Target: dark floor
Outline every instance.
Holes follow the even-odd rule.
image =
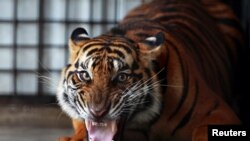
[[[0,127],[0,141],[57,141],[59,137],[64,136],[70,136],[72,133],[72,129],[70,128],[43,128],[25,127],[2,127],[4,126]]]
[[[59,137],[66,136],[70,136],[73,131],[71,126],[71,122],[70,118],[65,115],[57,106],[45,105],[40,106],[36,105],[19,105],[13,104],[5,105],[7,104],[1,105],[0,103],[0,141],[57,141]]]

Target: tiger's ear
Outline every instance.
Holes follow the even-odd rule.
[[[90,39],[90,37],[88,35],[87,31],[83,28],[76,28],[72,33],[70,38],[71,44],[69,46],[73,48],[79,46],[77,47],[81,47],[86,41]]]
[[[164,33],[160,32],[158,33],[154,36],[148,37],[144,40],[138,43],[140,51],[143,55],[146,55],[146,57],[151,57],[155,58],[161,54],[162,47],[164,43],[165,39]]]
[[[90,39],[90,37],[88,35],[87,31],[83,28],[77,28],[72,32],[69,42],[69,48],[70,54],[69,61],[71,62],[76,59],[77,55],[77,53],[80,49],[85,43],[86,41]]]

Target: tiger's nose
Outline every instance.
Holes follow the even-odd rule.
[[[91,108],[90,109],[90,113],[97,119],[99,119],[103,117],[108,113],[108,109],[104,108],[100,109],[93,107]]]

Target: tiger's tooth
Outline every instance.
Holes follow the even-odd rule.
[[[99,126],[106,127],[107,125],[108,124],[104,122],[100,122],[99,125]]]
[[[85,125],[87,129],[88,131],[89,129],[89,121],[87,120],[85,120]]]
[[[116,132],[116,121],[113,121],[111,124],[111,126],[112,132]]]
[[[97,123],[92,121],[92,126],[97,126],[99,124]]]

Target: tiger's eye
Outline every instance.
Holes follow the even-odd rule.
[[[78,75],[79,79],[82,81],[90,81],[91,79],[91,78],[87,71],[81,71],[83,72],[79,72]]]
[[[128,79],[128,75],[124,73],[122,73],[117,76],[117,80],[120,82],[123,82],[127,80]]]

